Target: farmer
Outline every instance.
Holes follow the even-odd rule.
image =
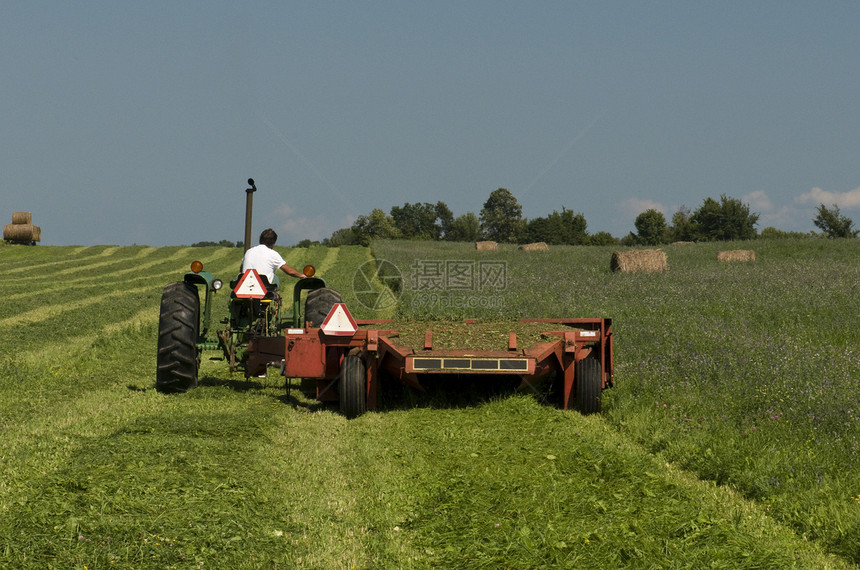
[[[259,240],[260,245],[248,249],[245,253],[242,264],[242,272],[251,269],[255,269],[261,276],[265,276],[270,284],[274,282],[275,272],[279,268],[284,271],[287,275],[298,278],[304,277],[304,275],[287,264],[278,252],[273,249],[278,237],[276,233],[273,229],[269,228],[264,230],[261,234]]]

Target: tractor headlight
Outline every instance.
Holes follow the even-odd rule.
[[[223,284],[222,280],[218,279],[214,279],[212,283],[212,289],[216,291],[221,289]]]

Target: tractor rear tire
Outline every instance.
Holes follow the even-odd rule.
[[[339,404],[341,412],[348,418],[354,418],[366,412],[366,366],[363,360],[355,355],[348,355],[343,360],[338,382]]]
[[[309,322],[311,327],[320,327],[328,314],[336,303],[341,303],[342,301],[340,294],[332,288],[318,288],[310,291],[307,295],[305,305],[305,321]]]
[[[593,356],[589,356],[576,363],[574,377],[575,406],[578,411],[585,415],[601,412],[602,375],[601,366],[599,359]]]
[[[198,382],[199,354],[197,347],[200,305],[197,287],[183,282],[177,282],[166,285],[161,299],[157,351],[156,390],[162,393],[182,393],[196,387]]]

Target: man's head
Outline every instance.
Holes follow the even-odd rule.
[[[259,243],[267,246],[271,248],[274,246],[277,240],[277,234],[272,228],[265,229],[260,235]]]

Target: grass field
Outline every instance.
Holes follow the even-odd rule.
[[[860,566],[860,330],[860,241],[799,240],[667,247],[670,271],[662,275],[611,274],[609,248],[555,248],[547,252],[476,252],[465,244],[381,242],[370,248],[281,249],[290,265],[313,263],[359,318],[432,319],[602,316],[614,319],[617,387],[605,394],[603,415],[585,417],[546,406],[528,393],[427,399],[394,391],[381,410],[350,421],[291,390],[288,396],[276,375],[250,381],[228,372],[224,361],[204,359],[199,390],[165,398],[153,390],[159,297],[164,284],[178,279],[195,257],[225,281],[234,276],[242,251],[222,248],[77,247],[0,247],[0,462],[0,566],[29,568],[293,568],[565,567],[576,568],[848,568]],[[756,249],[755,263],[719,264],[715,252],[736,247]]]

